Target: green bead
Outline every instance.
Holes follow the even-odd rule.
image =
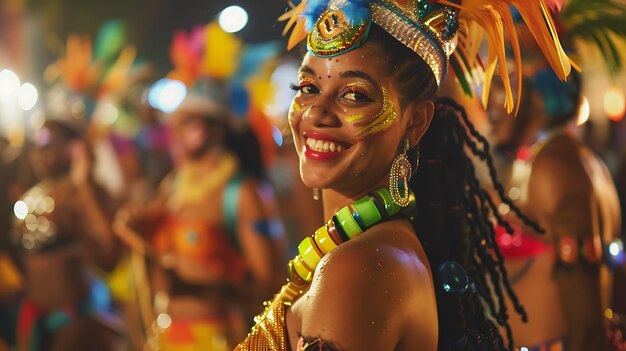
[[[353,203],[353,207],[360,217],[364,224],[368,228],[375,224],[382,219],[382,217],[375,205],[367,196]]]
[[[338,220],[339,224],[349,239],[351,239],[361,233],[363,232],[353,217],[351,212],[347,206],[341,209],[337,212],[335,216]]]
[[[393,202],[392,198],[388,189],[386,188],[382,188],[375,191],[374,194],[376,196],[384,203],[385,207],[385,211],[386,211],[388,216],[392,216],[396,214],[400,211],[400,206],[399,206]]]

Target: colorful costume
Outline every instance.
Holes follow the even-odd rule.
[[[115,315],[109,291],[105,283],[90,274],[88,278],[89,288],[87,294],[79,301],[74,304],[55,311],[44,311],[26,296],[20,298],[16,321],[17,329],[17,346],[19,351],[37,351],[42,349],[44,340],[80,318],[90,318],[117,332],[121,332],[121,320]],[[54,251],[69,245],[76,245],[77,239],[71,236],[59,232],[55,220],[56,215],[54,199],[50,196],[51,190],[48,184],[40,183],[27,191],[15,205],[17,217],[12,235],[12,241],[14,249],[21,254],[29,254],[33,255]]]
[[[237,175],[237,163],[233,155],[225,154],[212,172],[211,177],[203,177],[201,182],[193,181],[195,170],[182,166],[173,180],[171,192],[168,200],[169,213],[161,219],[151,240],[154,249],[162,264],[162,268],[170,283],[170,289],[167,293],[172,298],[184,296],[192,296],[200,299],[207,291],[207,286],[187,282],[178,275],[174,267],[168,264],[168,257],[182,256],[228,283],[234,286],[244,283],[247,272],[247,267],[239,251],[235,225],[236,221],[237,201],[242,177]],[[171,350],[190,351],[195,350],[218,351],[232,349],[233,339],[242,334],[247,325],[237,310],[231,314],[224,316],[209,316],[205,318],[189,319],[171,317],[171,322],[166,324],[159,336],[158,349],[165,351]],[[183,218],[177,215],[178,210],[187,206],[197,205],[216,190],[224,188],[222,204],[226,225],[209,224],[205,218]]]
[[[112,303],[108,289],[103,282],[92,277],[88,294],[80,302],[75,305],[69,306],[54,312],[45,312],[40,309],[31,301],[25,297],[21,300],[17,324],[17,346],[19,351],[40,351],[44,345],[43,342],[47,336],[52,335],[79,319],[86,317],[97,321],[115,331],[120,331],[121,321],[114,313],[112,307]]]
[[[229,281],[235,283],[243,281],[246,271],[245,263],[229,239],[229,235],[223,228],[207,225],[204,220],[181,219],[174,215],[170,214],[161,221],[159,228],[153,239],[154,249],[162,256],[171,252],[189,258],[219,276],[227,276]]]
[[[596,211],[600,217],[599,222],[603,224],[596,226],[597,231],[582,241],[569,235],[561,235],[556,242],[558,249],[556,253],[560,263],[570,267],[582,260],[592,264],[601,263],[603,259],[610,259],[614,256],[624,255],[621,252],[607,257],[606,253],[611,242],[611,238],[617,230],[619,219],[615,210],[618,202],[613,184],[604,184],[603,179],[611,179],[606,167],[586,148],[580,147],[579,156],[587,171],[592,183],[594,193],[597,199],[603,199],[598,202]],[[530,147],[522,147],[513,165],[511,180],[511,190],[517,195],[515,199],[523,204],[527,201],[528,182],[531,174],[533,162],[544,147],[556,138],[562,137],[573,138],[563,129],[558,128],[548,132],[542,133],[536,142]],[[498,243],[504,257],[515,259],[534,257],[548,250],[550,245],[538,239],[531,234],[519,230],[511,235],[500,230],[498,234]]]
[[[626,259],[621,241],[617,238],[620,231],[619,204],[611,176],[605,164],[586,147],[578,143],[577,138],[568,131],[566,125],[577,117],[585,102],[581,94],[581,77],[576,75],[566,82],[562,82],[550,70],[543,61],[525,68],[526,79],[531,82],[532,90],[541,99],[542,111],[537,111],[533,106],[534,100],[529,99],[528,108],[519,124],[512,126],[520,128],[514,136],[527,135],[529,130],[537,132],[531,145],[516,145],[520,141],[513,138],[513,147],[520,147],[513,162],[509,194],[522,206],[535,206],[529,203],[529,184],[533,172],[538,171],[534,166],[535,161],[546,147],[555,146],[550,153],[554,157],[556,151],[566,164],[584,167],[579,179],[587,178],[591,187],[587,200],[572,197],[569,204],[564,203],[552,213],[542,212],[552,234],[543,241],[533,234],[518,230],[512,234],[504,233],[498,237],[498,243],[505,258],[523,260],[523,267],[509,280],[514,284],[529,272],[535,261],[535,257],[547,251],[555,257],[554,270],[533,270],[540,276],[546,275],[559,291],[563,303],[561,311],[568,330],[564,336],[570,348],[579,349],[593,348],[602,343],[603,330],[589,325],[600,326],[602,313],[607,314],[612,287],[612,274],[603,263],[612,268],[623,265]],[[620,52],[612,49],[626,28],[623,20],[626,8],[623,4],[610,0],[600,4],[594,1],[575,0],[552,5],[565,47],[572,49],[585,42],[599,49],[610,72],[614,74],[620,67]],[[576,232],[575,228],[559,231],[560,226],[567,226],[568,220],[558,219],[569,215],[567,207],[573,204],[585,209],[590,216],[588,232]],[[574,302],[567,299],[573,287],[583,289],[587,300]],[[587,273],[585,283],[573,283],[565,277]],[[530,293],[534,287],[521,284],[518,293]],[[533,129],[539,123],[543,123],[541,132]],[[558,151],[559,145],[573,145],[568,149],[563,148]],[[577,194],[574,184],[567,192]],[[529,55],[535,57],[537,53],[530,50]],[[586,312],[588,306],[594,306],[592,311]],[[613,346],[622,342],[612,340]],[[608,33],[620,33],[615,36]]]

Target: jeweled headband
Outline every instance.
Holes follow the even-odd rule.
[[[562,48],[553,22],[544,0],[302,0],[298,5],[290,4],[291,9],[278,19],[287,22],[284,34],[293,28],[288,45],[289,49],[307,37],[307,50],[317,57],[332,57],[357,48],[367,41],[371,24],[377,25],[415,52],[426,62],[432,71],[438,84],[442,81],[450,65],[466,92],[471,93],[470,82],[476,68],[484,70],[483,102],[486,103],[491,80],[499,61],[501,74],[504,78],[506,97],[505,105],[510,113],[515,105],[508,77],[505,42],[511,45],[518,75],[518,102],[521,91],[521,58],[515,23],[511,12],[513,8],[522,16],[546,58],[559,78],[565,80],[571,69],[570,61]],[[478,50],[485,34],[489,50],[487,63],[483,66],[478,57]]]

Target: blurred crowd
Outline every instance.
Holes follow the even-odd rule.
[[[280,56],[280,43],[248,45],[212,23],[175,35],[169,51],[173,68],[167,77],[158,77],[147,63],[138,63],[132,46],[101,47],[100,42],[115,43],[116,27],[106,27],[95,41],[76,35],[67,39],[65,54],[46,70],[47,89],[36,105],[27,111],[2,107],[0,114],[14,113],[24,117],[18,124],[3,126],[0,136],[0,350],[230,350],[245,337],[256,314],[286,280],[284,267],[302,238],[310,236],[323,220],[321,202],[300,181],[297,159],[285,117],[293,96],[276,93],[286,88],[275,84],[297,79],[291,56]],[[502,77],[495,77],[488,108],[452,88],[445,92],[464,103],[472,120],[489,139],[503,185],[492,190],[504,194],[544,227],[540,229],[510,213],[510,203],[497,204],[501,214],[511,220],[513,235],[502,229],[497,239],[507,264],[511,284],[531,317],[529,324],[511,322],[518,342],[533,345],[565,335],[588,335],[590,328],[610,337],[616,350],[625,350],[622,313],[626,312],[626,294],[621,222],[620,196],[626,196],[626,161],[618,151],[585,146],[593,135],[584,120],[583,76],[577,74],[565,84],[546,70],[536,67],[525,72],[528,95],[523,95],[516,118],[499,108],[507,97]],[[623,140],[624,123],[611,122],[612,133]],[[11,71],[3,70],[0,79],[11,81]],[[491,170],[479,170],[487,185]],[[546,238],[536,234],[544,229],[553,234]]]

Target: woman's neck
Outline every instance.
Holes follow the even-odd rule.
[[[383,178],[369,186],[356,189],[351,188],[341,190],[329,188],[322,190],[322,200],[324,216],[325,220],[331,218],[337,211],[343,207],[356,201],[371,192],[381,188],[389,186],[389,172],[387,172]]]

